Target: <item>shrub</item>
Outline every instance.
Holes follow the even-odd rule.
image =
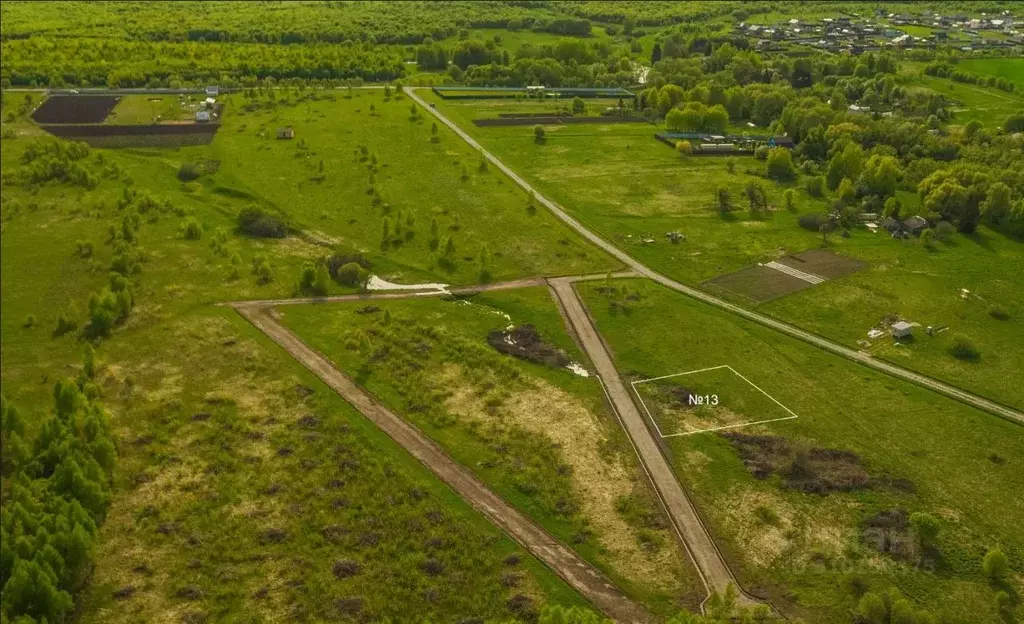
[[[982,567],[984,573],[989,579],[998,581],[1007,577],[1010,571],[1007,557],[1000,548],[996,547],[988,551],[983,560]]]
[[[910,517],[910,522],[918,539],[922,549],[929,549],[934,548],[937,540],[940,529],[940,524],[938,519],[931,515],[923,512],[913,513]]]
[[[993,318],[1004,321],[1009,319],[1009,313],[1002,307],[998,305],[994,304],[988,308],[988,314]]]
[[[203,234],[203,229],[201,224],[194,219],[188,219],[183,224],[183,235],[186,240],[200,240]]]
[[[94,250],[93,243],[89,241],[76,241],[76,249],[79,256],[83,258],[87,258],[92,256]]]
[[[188,182],[197,179],[201,174],[200,168],[195,163],[182,163],[177,172],[178,179],[183,182]]]
[[[731,173],[735,173],[736,163],[735,159],[730,158],[726,162],[726,167],[728,172]]]
[[[535,142],[540,143],[544,142],[546,136],[546,132],[543,126],[538,124],[534,126],[534,130],[533,131],[535,139]]]
[[[803,228],[814,232],[818,232],[823,224],[827,223],[829,220],[827,215],[819,213],[814,213],[810,214],[802,215],[798,218],[798,224]]]
[[[729,191],[724,187],[720,187],[716,189],[715,200],[716,209],[722,213],[726,213],[732,210],[733,208]]]
[[[949,353],[954,357],[961,360],[973,361],[980,358],[980,353],[972,342],[967,338],[963,336],[958,336],[954,338],[953,343],[949,348]]]
[[[755,154],[754,152],[755,157],[759,160],[766,160],[768,156],[768,148],[762,145],[755,149]]]
[[[784,196],[783,196],[785,208],[790,211],[796,211],[796,192],[792,189],[788,189],[784,192]]]
[[[371,275],[368,270],[356,262],[348,262],[340,267],[337,271],[335,279],[338,283],[346,286],[364,288]]]
[[[824,192],[824,179],[820,176],[814,176],[806,179],[805,184],[805,188],[809,195],[813,197],[821,197]]]
[[[282,221],[256,206],[250,206],[243,209],[237,217],[238,230],[242,233],[253,237],[270,238],[283,238],[287,236],[288,228]]]
[[[770,150],[767,155],[766,162],[766,173],[769,178],[777,180],[789,180],[793,178],[795,174],[795,170],[790,151],[785,148],[778,147]]]

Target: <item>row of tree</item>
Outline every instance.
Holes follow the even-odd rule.
[[[94,392],[91,381],[97,370],[93,352],[87,347],[82,376],[76,381],[58,381],[54,388],[54,408],[33,439],[28,435],[25,420],[14,406],[0,400],[0,443],[5,490],[4,504],[0,513],[0,608],[4,621],[36,621],[61,622],[74,610],[73,593],[82,586],[88,574],[91,550],[97,539],[97,528],[104,519],[110,499],[111,477],[116,459],[116,451],[106,414],[90,397]]]

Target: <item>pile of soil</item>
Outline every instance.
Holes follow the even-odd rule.
[[[785,487],[809,493],[824,494],[870,488],[872,484],[871,477],[864,468],[860,458],[851,451],[813,447],[809,448],[796,447],[783,437],[748,435],[735,432],[720,434],[732,443],[746,467],[756,478],[765,479],[774,474],[782,477]]]
[[[567,354],[561,349],[546,343],[532,324],[525,324],[503,330],[492,330],[487,337],[487,343],[499,352],[532,362],[559,368],[565,368],[571,361]]]

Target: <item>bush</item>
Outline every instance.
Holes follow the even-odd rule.
[[[685,140],[681,140],[676,143],[676,148],[679,153],[683,155],[687,155],[692,154],[692,145],[690,141]]]
[[[787,148],[777,147],[770,150],[767,155],[766,162],[766,173],[769,178],[777,180],[789,180],[793,178],[795,174],[795,170],[792,159],[792,155]]]
[[[538,124],[534,126],[534,130],[533,131],[536,143],[543,143],[546,137],[546,132],[543,126]]]
[[[356,262],[348,262],[340,267],[337,271],[335,279],[340,284],[351,287],[364,288],[369,279],[370,275],[368,270]]]
[[[956,336],[948,351],[954,357],[961,360],[972,361],[980,358],[980,353],[972,342],[967,338],[963,336]]]
[[[821,197],[824,193],[824,179],[820,176],[814,176],[806,179],[805,184],[805,188],[809,195],[813,197]]]
[[[203,234],[203,229],[201,224],[194,219],[189,219],[184,222],[182,227],[184,238],[188,240],[200,240]]]
[[[182,163],[177,172],[178,179],[183,182],[188,182],[197,179],[201,174],[200,168],[195,163]]]
[[[810,231],[817,232],[819,231],[822,225],[828,223],[829,220],[827,215],[819,213],[813,213],[811,214],[801,215],[798,219],[798,223],[801,227]]]
[[[238,230],[242,233],[250,236],[264,238],[285,238],[288,233],[288,228],[283,222],[256,206],[250,206],[243,209],[238,215],[237,222]]]
[[[993,318],[1004,321],[1009,319],[1009,313],[1002,307],[996,304],[992,304],[988,309],[988,314]]]
[[[984,573],[989,579],[998,581],[1006,578],[1010,572],[1007,558],[1000,548],[996,547],[988,551],[983,560],[982,567]]]

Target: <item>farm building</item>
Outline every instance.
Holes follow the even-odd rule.
[[[207,97],[217,97],[219,94],[219,87],[214,85],[215,86],[207,86],[205,90]]]
[[[286,127],[284,128],[278,128],[276,131],[276,139],[293,139],[295,135],[294,130],[290,127]]]
[[[195,113],[195,122],[210,122],[211,118],[210,112],[205,110],[200,110]]]
[[[769,139],[769,146],[776,147],[781,147],[789,149],[793,149],[795,145],[793,139],[787,136],[777,136]]]
[[[913,216],[903,221],[904,228],[913,235],[919,235],[923,229],[924,229],[928,226],[928,222],[923,218],[919,216]]]
[[[909,337],[912,335],[912,325],[904,321],[900,321],[891,325],[890,329],[892,337],[899,339]]]

